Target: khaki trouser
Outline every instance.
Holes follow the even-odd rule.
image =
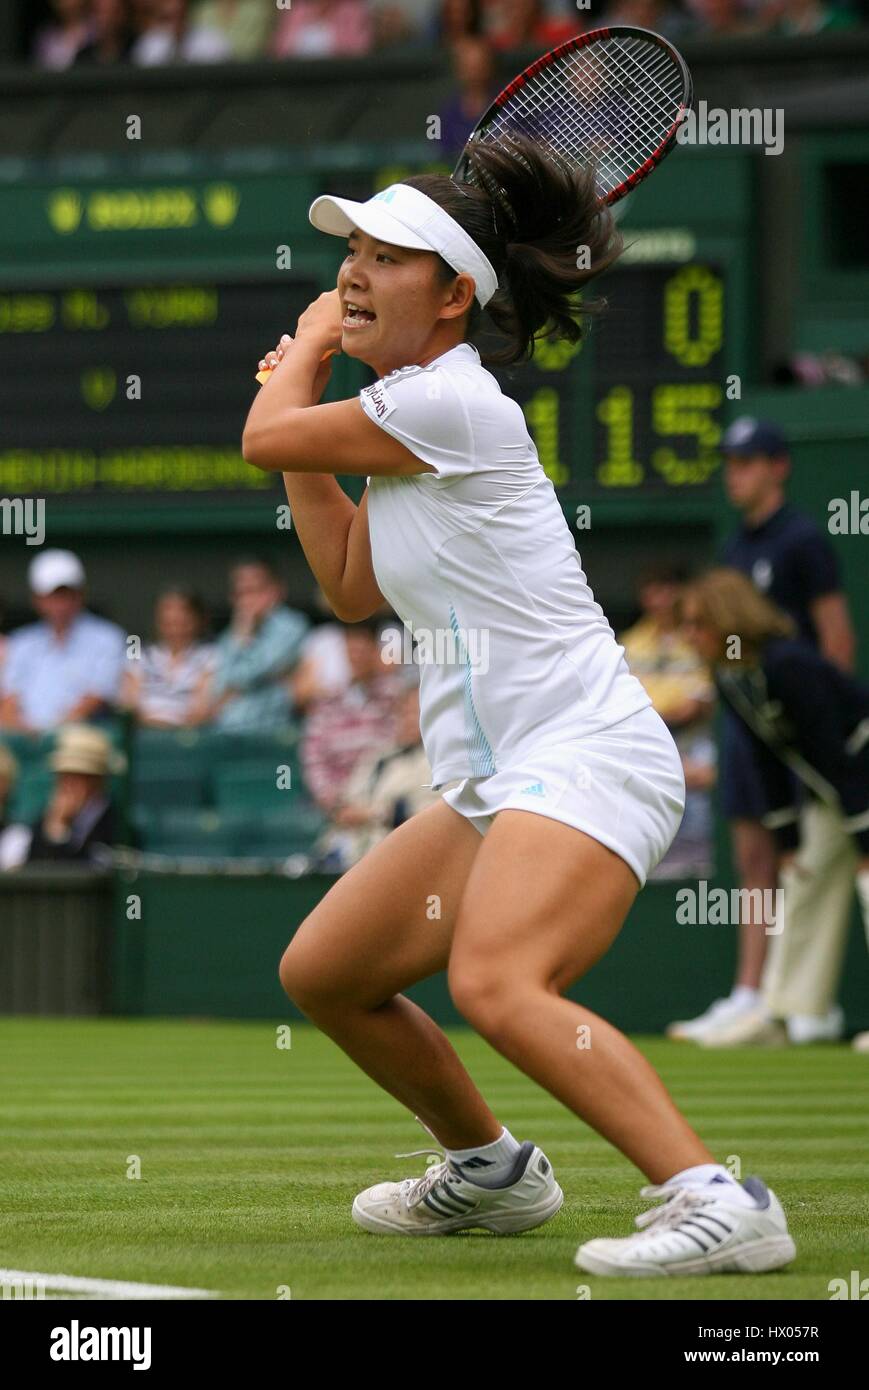
[[[824,1016],[836,1000],[850,925],[858,855],[854,840],[843,827],[841,813],[818,802],[809,802],[801,812],[801,846],[794,863],[781,871],[780,882],[783,892],[783,929],[778,935],[772,933],[761,985],[765,1004],[773,1017],[786,1018],[795,1014]],[[861,903],[869,945],[869,905]]]

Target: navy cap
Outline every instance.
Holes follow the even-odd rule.
[[[775,424],[745,416],[733,421],[723,435],[721,446],[722,452],[745,457],[756,455],[778,456],[788,453],[787,442],[783,433]]]

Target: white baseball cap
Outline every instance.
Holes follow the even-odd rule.
[[[85,572],[81,561],[73,552],[57,549],[50,549],[42,552],[31,562],[28,572],[28,579],[30,590],[40,596],[45,596],[62,587],[81,590],[85,584]]]
[[[414,249],[435,251],[456,271],[474,277],[476,298],[483,307],[498,289],[498,280],[490,261],[464,229],[441,207],[421,191],[398,182],[387,187],[364,203],[324,194],[313,201],[309,210],[309,220],[317,229],[332,235],[346,236],[356,228],[384,243]]]

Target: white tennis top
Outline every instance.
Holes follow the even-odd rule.
[[[544,473],[519,404],[504,394],[473,346],[464,342],[425,366],[401,367],[359,393],[366,415],[437,471],[405,477],[370,476],[368,505],[373,567],[380,589],[416,640],[420,678],[421,732],[435,785],[463,777],[483,777],[505,768],[538,746],[551,745],[608,727],[652,703],[641,684],[630,673],[614,633],[592,593],[552,483]]]

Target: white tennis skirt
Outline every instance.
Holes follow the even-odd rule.
[[[540,745],[498,772],[485,777],[465,779],[443,792],[443,799],[485,835],[498,811],[509,809],[527,810],[572,826],[594,838],[625,860],[643,887],[647,877],[668,850],[681,823],[685,802],[685,784],[680,756],[669,730],[651,705],[596,734],[554,744]]]

